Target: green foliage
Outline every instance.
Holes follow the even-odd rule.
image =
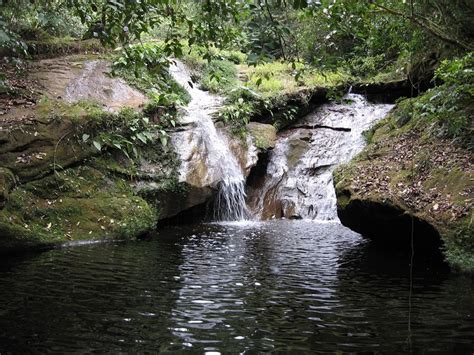
[[[160,28],[166,35],[162,36],[165,44],[163,50],[166,56],[173,56],[178,58],[183,55],[183,39],[187,39],[189,45],[198,44],[206,47],[213,43],[222,48],[236,40],[240,35],[237,25],[244,15],[248,1],[226,1],[222,0],[208,1],[197,4],[191,1],[146,0],[138,1],[123,1],[125,0],[91,2],[87,0],[70,0],[69,2],[75,7],[82,21],[91,25],[98,25],[93,34],[106,44],[112,46],[131,43],[142,40],[145,34],[156,28]]]
[[[245,53],[235,50],[223,50],[219,52],[218,56],[222,59],[227,60],[235,64],[244,64],[247,60],[247,56]]]
[[[446,241],[445,250],[446,260],[452,265],[459,270],[465,272],[474,272],[474,239],[472,236],[473,229],[471,224],[472,222],[467,218],[464,225],[458,229],[452,238]]]
[[[96,118],[94,127],[90,128],[88,133],[84,133],[81,138],[84,143],[90,144],[99,151],[110,149],[118,150],[124,154],[128,159],[135,159],[139,157],[140,147],[156,141],[160,141],[162,146],[166,148],[169,138],[169,136],[165,130],[163,125],[157,125],[151,124],[149,118],[129,108],[125,108],[117,114],[108,114],[101,111]]]
[[[9,27],[7,23],[0,12],[0,49],[7,49],[16,54],[21,55],[26,55],[27,46],[25,42],[13,31]]]
[[[77,38],[81,37],[85,30],[78,17],[74,15],[74,9],[65,1],[53,0],[48,1],[44,0],[32,1],[23,0],[7,1],[0,1],[0,48],[7,48],[15,55],[23,56],[27,54],[27,42],[31,41],[46,40],[50,40],[53,36],[58,37],[70,37]]]
[[[474,52],[471,52],[461,58],[449,60],[443,60],[435,73],[435,78],[440,80],[449,86],[453,85],[460,86],[461,89],[466,89],[467,93],[472,96],[474,95],[473,87],[474,81]],[[455,88],[459,90],[459,87]]]
[[[130,46],[123,48],[120,55],[115,59],[113,68],[114,74],[123,77],[130,85],[147,94],[149,98],[149,102],[145,110],[148,114],[152,115],[156,112],[172,109],[176,106],[181,105],[185,105],[190,102],[190,94],[172,78],[168,72],[168,68],[171,63],[170,60],[164,57],[160,43],[152,43]]]
[[[225,106],[217,113],[217,119],[230,127],[233,134],[243,137],[246,132],[246,125],[250,122],[251,118],[261,113],[262,109],[270,112],[271,107],[271,103],[269,99],[264,98],[256,92],[249,88],[244,86],[237,86],[228,92],[225,103]]]
[[[255,67],[250,67],[245,70],[247,80],[245,84],[250,88],[265,97],[272,97],[284,93],[290,93],[298,91],[301,87],[309,87],[313,88],[319,86],[331,87],[342,85],[348,82],[350,77],[347,73],[342,70],[334,71],[324,70],[315,70],[307,67],[300,63],[291,63],[280,61],[276,61],[258,65]]]
[[[472,116],[474,109],[473,105],[474,91],[474,66],[473,55],[470,53],[461,58],[442,62],[436,73],[436,78],[438,85],[417,98],[405,99],[398,102],[397,109],[393,112],[391,121],[394,128],[400,128],[411,129],[415,128],[425,130],[429,136],[452,139],[465,148],[474,149],[473,126]]]
[[[164,55],[163,49],[158,43],[148,42],[137,45],[131,45],[131,44],[115,49],[122,52],[120,54],[116,59],[114,63],[114,69],[127,69],[133,72],[137,77],[142,73],[143,69],[146,69],[157,74],[164,73],[170,62]]]
[[[218,115],[218,119],[231,127],[231,131],[235,134],[243,134],[245,131],[245,125],[249,123],[250,119],[254,112],[254,108],[251,102],[246,102],[243,98],[239,98],[237,101],[226,105],[223,109],[219,111]]]
[[[291,121],[295,119],[297,115],[298,112],[298,108],[295,106],[289,106],[283,111],[282,115],[284,120],[287,121]]]
[[[214,93],[228,93],[230,90],[238,85],[237,74],[237,70],[234,63],[226,60],[212,60],[204,64],[203,69],[201,80],[200,79],[201,86],[204,90],[208,90]]]
[[[443,81],[443,84],[431,90],[413,105],[416,113],[432,122],[437,124],[437,131],[444,136],[457,139],[470,148],[474,148],[472,113],[474,109],[472,105],[474,98],[474,57],[472,52],[462,58],[449,61],[443,61],[441,65],[436,72],[436,78]]]
[[[365,77],[369,75],[375,75],[383,66],[386,61],[384,54],[379,54],[375,56],[353,57],[348,62],[348,66],[350,70],[352,75],[360,77]]]

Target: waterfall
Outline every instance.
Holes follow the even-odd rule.
[[[265,178],[260,184],[258,189],[254,189],[249,197],[249,205],[261,219],[286,217],[285,218],[307,219],[327,221],[338,221],[336,203],[336,198],[333,182],[332,174],[336,166],[349,161],[362,150],[365,144],[362,132],[368,129],[378,120],[384,117],[394,105],[370,104],[363,96],[349,93],[344,98],[343,103],[331,103],[322,106],[279,135],[277,143],[270,155]]]
[[[181,158],[180,181],[191,181],[197,184],[217,187],[218,191],[215,206],[215,219],[221,221],[231,221],[247,219],[250,215],[246,206],[245,183],[244,172],[237,159],[229,147],[228,137],[217,130],[211,116],[221,105],[222,99],[190,84],[191,76],[184,64],[176,60],[170,67],[170,73],[176,81],[188,91],[191,97],[191,101],[185,109],[185,113],[180,123],[194,125],[193,129],[175,134],[173,138],[174,145]]]

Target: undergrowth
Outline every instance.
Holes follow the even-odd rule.
[[[427,132],[429,136],[450,139],[461,146],[470,150],[474,149],[474,129],[473,125],[474,103],[474,55],[470,53],[462,58],[442,62],[436,72],[435,79],[441,84],[429,90],[423,95],[417,98],[401,100],[398,104],[397,109],[394,113],[394,123],[399,127],[406,125],[423,129]]]

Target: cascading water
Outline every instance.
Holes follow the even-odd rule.
[[[215,209],[215,219],[221,221],[233,221],[246,219],[250,215],[246,206],[245,181],[243,170],[229,147],[229,143],[226,136],[217,131],[211,116],[219,107],[222,102],[221,98],[190,85],[191,79],[190,74],[183,63],[176,61],[170,68],[170,72],[174,79],[188,91],[192,100],[186,108],[186,113],[180,122],[184,124],[190,124],[194,126],[192,130],[187,130],[174,134],[172,140],[182,162],[180,170],[180,180],[217,187],[218,191]]]
[[[278,218],[280,217],[332,221],[338,221],[335,195],[332,176],[333,170],[337,165],[347,162],[362,150],[365,143],[361,132],[368,129],[378,120],[384,117],[393,105],[370,104],[360,95],[348,93],[341,103],[333,103],[324,105],[306,117],[296,125],[281,134],[274,149],[270,154],[266,175],[259,188],[252,191],[249,197],[249,205],[261,219]]]

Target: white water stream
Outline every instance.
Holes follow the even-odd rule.
[[[362,133],[387,114],[393,105],[375,104],[368,103],[362,95],[348,94],[344,99],[345,103],[331,103],[322,106],[297,123],[294,127],[280,134],[275,148],[270,154],[270,158],[264,182],[258,189],[253,191],[249,199],[251,205],[255,212],[261,219],[278,218],[283,217],[287,218],[306,219],[325,221],[338,221],[335,191],[333,185],[332,173],[336,166],[347,162],[363,149],[365,143]]]
[[[245,175],[235,156],[231,150],[227,137],[216,129],[211,114],[217,111],[222,102],[221,98],[199,89],[195,85],[190,85],[191,77],[189,72],[183,63],[176,61],[170,68],[170,73],[176,81],[188,91],[191,97],[191,101],[185,109],[186,112],[180,123],[193,125],[193,128],[174,134],[172,141],[182,161],[180,169],[180,180],[189,182],[197,186],[212,186],[218,189],[215,212],[216,211],[215,219],[221,221],[229,221],[244,220],[250,216],[246,206],[245,183]]]

